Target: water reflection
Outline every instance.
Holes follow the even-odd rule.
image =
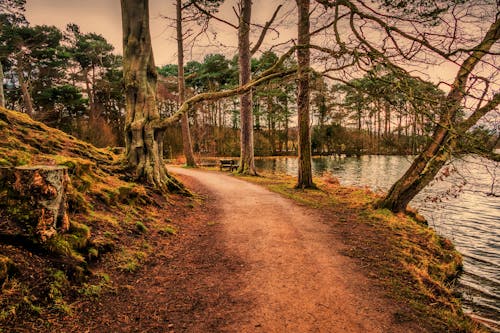
[[[456,161],[446,167],[449,176],[434,182],[423,191],[410,204],[419,210],[436,230],[448,238],[453,240],[457,248],[464,256],[464,272],[461,282],[465,297],[464,307],[468,311],[473,312],[495,323],[500,324],[500,242],[500,180],[495,179],[496,174],[500,174],[500,166],[498,162],[471,157]],[[313,172],[317,177],[328,172],[338,178],[343,185],[368,186],[377,191],[386,191],[409,167],[413,157],[397,156],[363,156],[346,158],[332,157],[317,157],[312,160]],[[297,175],[297,161],[294,157],[256,159],[257,169],[293,175]]]

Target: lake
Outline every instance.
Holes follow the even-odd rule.
[[[485,159],[469,156],[463,159],[453,161],[443,169],[448,176],[433,182],[409,204],[418,210],[440,234],[452,240],[464,258],[464,273],[460,279],[464,300],[464,310],[496,325],[500,325],[500,167],[500,163]],[[386,191],[406,170],[414,158],[410,156],[374,156],[369,156],[341,158],[337,157],[313,157],[313,172],[317,177],[327,172],[338,178],[343,185],[367,186],[376,191]],[[297,157],[256,158],[256,166],[258,170],[297,175]]]

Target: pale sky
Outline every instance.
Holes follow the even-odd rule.
[[[93,32],[101,34],[115,47],[117,53],[122,53],[122,34],[120,0],[27,0],[26,16],[31,25],[54,25],[64,30],[68,23],[76,23],[84,33]],[[176,63],[176,50],[175,31],[168,27],[168,22],[159,15],[175,17],[175,0],[150,0],[150,27],[156,64],[161,66],[170,63]],[[213,23],[212,31],[217,33],[217,39],[227,45],[233,47],[234,49],[212,47],[208,49],[209,41],[200,41],[191,54],[190,48],[186,48],[186,60],[202,60],[205,54],[217,52],[232,56],[235,52],[237,44],[237,34],[236,30],[226,25]],[[264,24],[270,17],[279,2],[266,0],[254,0],[252,18],[253,22]],[[221,9],[221,15],[236,23],[232,8],[237,0],[227,0]],[[278,41],[283,41],[293,37],[294,29],[281,35]],[[271,44],[276,43],[276,34],[270,33],[265,41]],[[295,11],[290,15],[295,17]]]
[[[120,0],[27,0],[26,17],[32,25],[42,24],[58,26],[63,31],[68,23],[75,23],[80,26],[82,32],[93,32],[101,34],[115,47],[117,53],[122,53],[122,34]],[[175,0],[150,0],[150,25],[155,61],[158,66],[177,62],[175,34],[175,30],[169,26],[169,22],[160,16],[175,17]],[[252,23],[264,24],[271,16],[278,4],[285,3],[276,22],[280,24],[280,36],[270,30],[261,49],[263,52],[272,45],[287,41],[296,37],[296,16],[295,1],[287,0],[253,0],[252,13]],[[185,61],[194,60],[202,61],[204,56],[210,53],[222,53],[231,58],[236,53],[237,39],[236,29],[212,20],[210,24],[210,30],[209,35],[217,34],[217,41],[201,40],[192,48],[185,46]],[[428,79],[436,83],[441,81],[450,82],[456,73],[457,68],[455,64],[443,62],[436,66],[425,68],[419,67]],[[232,7],[236,5],[239,0],[226,0],[222,6],[218,15],[236,24]],[[254,32],[252,40],[256,42],[258,30]],[[441,89],[448,90],[447,85],[441,85]],[[287,17],[288,27],[285,23],[283,17]]]

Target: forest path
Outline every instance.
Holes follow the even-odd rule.
[[[408,324],[396,323],[396,312],[389,299],[383,296],[383,291],[373,285],[353,260],[341,254],[343,247],[340,236],[319,212],[299,205],[264,188],[223,173],[173,167],[169,167],[170,171],[184,179],[197,182],[212,195],[218,211],[216,219],[212,224],[216,224],[218,232],[211,236],[217,239],[218,251],[223,251],[226,263],[231,267],[214,279],[210,279],[210,289],[230,294],[223,298],[231,300],[218,305],[221,309],[211,309],[227,317],[217,331],[232,332],[408,332]],[[198,332],[206,331],[207,327],[202,320],[191,327],[183,326],[187,331]],[[206,248],[207,253],[215,249]]]

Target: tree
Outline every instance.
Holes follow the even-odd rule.
[[[178,102],[180,106],[184,102],[185,98],[185,89],[184,66],[184,50],[183,43],[182,20],[182,7],[181,0],[176,0],[176,25],[177,35],[178,57]],[[189,125],[188,113],[187,112],[183,114],[181,121],[182,125],[183,148],[187,166],[192,167],[196,167],[193,150]]]
[[[378,203],[379,207],[387,208],[395,212],[404,211],[411,200],[427,185],[432,181],[442,167],[450,157],[459,140],[459,136],[475,125],[480,118],[500,104],[500,93],[495,93],[493,97],[488,101],[480,104],[472,114],[466,119],[461,121],[457,116],[461,109],[461,105],[467,93],[467,83],[472,72],[484,56],[488,54],[493,46],[500,38],[500,21],[498,17],[491,26],[480,43],[473,48],[470,54],[461,64],[450,91],[441,105],[440,118],[431,140],[421,154],[419,154],[405,174],[393,185],[385,197]]]
[[[26,0],[5,0],[0,3],[0,36],[5,35],[5,27],[23,24],[27,23],[24,15]],[[7,55],[3,45],[0,48],[0,107],[5,107],[4,82],[4,73],[3,66],[2,62],[4,61]]]
[[[310,52],[309,48],[310,40],[310,29],[309,14],[310,0],[296,0],[298,9],[298,47],[297,51],[298,71],[298,91],[297,96],[298,118],[299,137],[298,162],[298,181],[296,185],[297,188],[315,188],[312,177],[311,152],[310,116],[309,114],[310,102],[309,86],[310,76],[309,70],[310,64]]]
[[[336,65],[331,71],[338,71],[351,65],[360,70],[366,70],[366,65],[384,64],[397,70],[409,72],[405,67],[414,68],[415,64],[435,65],[441,60],[458,66],[457,74],[449,85],[450,92],[438,104],[435,129],[429,142],[400,180],[394,184],[387,195],[378,205],[390,209],[395,212],[405,210],[408,203],[417,193],[431,181],[450,157],[460,138],[485,115],[498,106],[500,97],[493,87],[493,83],[498,77],[498,68],[494,59],[498,52],[492,46],[497,43],[500,34],[499,29],[497,4],[490,0],[479,1],[445,0],[434,1],[420,0],[411,2],[396,0],[378,0],[379,7],[370,2],[343,0],[333,1],[327,0],[315,0],[325,6],[325,10],[332,10],[332,15],[321,15],[330,21],[316,31],[332,30],[332,38],[328,47],[310,45],[312,48],[326,52],[333,57],[329,60]],[[349,31],[340,32],[339,28],[349,26]],[[468,118],[461,117],[462,113],[470,114]],[[484,27],[488,22],[492,23],[488,28]]]
[[[67,56],[61,46],[62,34],[60,30],[53,26],[36,26],[32,27],[25,25],[6,25],[1,38],[5,38],[3,44],[3,49],[6,53],[6,58],[10,71],[15,74],[14,84],[19,87],[22,93],[24,109],[28,115],[33,116],[35,112],[35,107],[32,99],[55,83],[60,81],[64,77],[64,73],[67,61]]]
[[[96,85],[98,80],[104,75],[108,68],[112,66],[115,59],[113,53],[114,47],[101,35],[94,33],[81,33],[79,27],[73,23],[67,26],[68,37],[71,42],[69,49],[73,60],[80,68],[79,76],[83,79],[83,81],[89,102],[90,113],[89,116],[95,118],[99,116],[98,108],[96,98]]]
[[[240,117],[241,139],[240,162],[238,172],[242,174],[257,175],[255,167],[254,158],[253,120],[252,94],[250,90],[249,92],[240,96]],[[238,36],[238,54],[239,76],[239,85],[245,85],[251,80],[251,69],[250,65],[251,61],[250,44],[250,28],[252,0],[242,0],[241,5],[241,9],[239,17]]]
[[[282,6],[278,6],[270,19],[262,28],[261,34],[254,46],[250,50],[250,33],[252,0],[240,0],[239,5],[238,22],[237,26],[225,20],[220,19],[195,1],[192,1],[196,8],[209,17],[213,18],[230,26],[238,30],[238,50],[239,82],[240,86],[247,85],[251,79],[251,57],[261,46],[269,29],[276,17]],[[255,169],[254,156],[254,142],[252,104],[252,95],[250,90],[245,94],[240,96],[240,128],[241,132],[240,147],[240,160],[238,173],[252,175],[258,175]]]
[[[152,48],[149,26],[149,5],[148,0],[121,0],[123,36],[123,71],[125,87],[126,105],[125,137],[126,147],[126,158],[129,166],[135,173],[135,177],[146,182],[154,187],[164,191],[175,191],[187,193],[182,184],[168,174],[163,161],[163,138],[165,129],[153,126],[155,121],[159,121],[160,117],[156,102],[156,93],[157,75]]]

